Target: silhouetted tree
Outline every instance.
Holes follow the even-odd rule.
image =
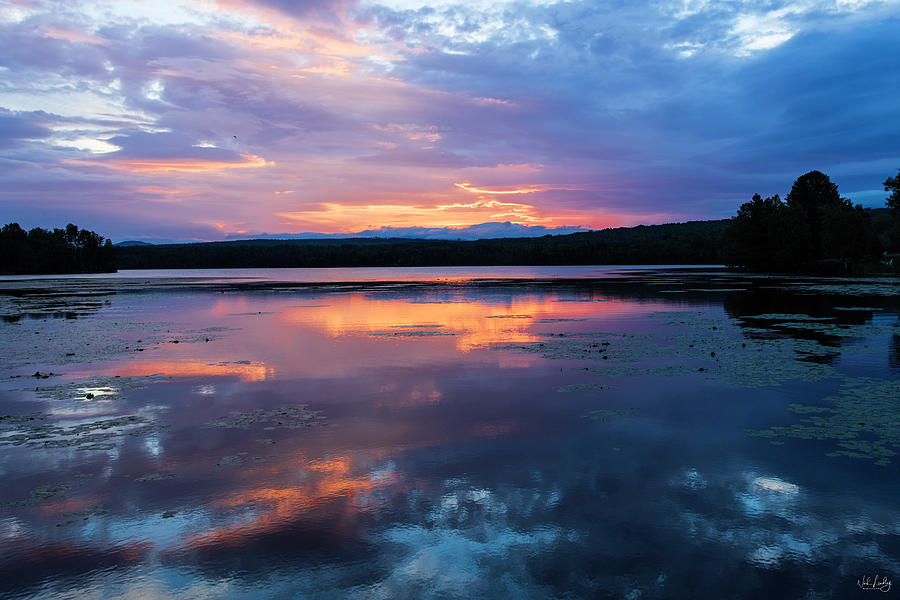
[[[890,177],[886,179],[883,185],[885,190],[891,192],[891,194],[886,200],[886,205],[896,213],[900,212],[900,169],[898,169],[898,175],[895,177]]]
[[[793,184],[790,192],[785,199],[788,206],[802,210],[808,227],[811,247],[810,255],[821,257],[823,250],[822,240],[823,210],[827,207],[839,206],[845,201],[839,194],[837,185],[832,182],[828,176],[818,170],[807,173],[799,177]]]
[[[886,204],[891,210],[893,221],[891,229],[888,237],[891,250],[896,252],[900,251],[900,170],[899,168],[897,176],[887,178],[884,183],[884,189],[891,193],[886,200]]]
[[[862,207],[840,196],[837,186],[821,171],[812,171],[797,178],[783,204],[777,195],[763,200],[757,193],[752,201],[741,206],[736,217],[731,220],[725,234],[725,264],[757,271],[795,271],[813,268],[816,263],[821,270],[827,260],[838,261],[846,271],[852,263],[876,255],[880,249],[869,216]]]
[[[839,259],[846,269],[850,263],[875,256],[879,251],[877,239],[874,233],[869,216],[860,205],[852,206],[848,200],[846,204],[830,205],[821,208],[822,230],[821,240],[822,246],[822,258]]]
[[[772,239],[775,223],[785,208],[778,195],[763,199],[759,194],[755,194],[751,201],[741,205],[736,216],[730,222],[725,233],[724,253],[726,264],[733,266],[741,266],[754,270],[762,270],[774,268],[775,259],[773,253],[775,243]]]
[[[80,230],[71,223],[64,229],[56,228],[51,231],[36,227],[26,233],[17,223],[10,223],[0,228],[0,273],[21,274],[33,273],[37,274],[83,272],[111,272],[116,270],[114,249],[110,241],[88,230]]]

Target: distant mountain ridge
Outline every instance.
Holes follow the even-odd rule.
[[[346,234],[301,233],[297,234],[260,234],[254,239],[321,239],[374,237],[391,238],[445,240],[467,240],[519,237],[540,237],[546,235],[562,235],[571,233],[591,231],[584,226],[570,226],[548,227],[540,225],[525,225],[507,222],[488,222],[462,227],[393,227],[389,226]]]
[[[260,239],[155,245],[147,244],[117,245],[116,250],[118,268],[123,269],[313,267],[533,265],[592,264],[720,264],[722,260],[722,238],[728,219],[657,225],[647,225],[535,237],[506,237],[464,241],[390,237],[356,237],[305,239]]]

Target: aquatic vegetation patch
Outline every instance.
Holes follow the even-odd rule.
[[[172,479],[178,476],[176,473],[169,472],[167,473],[152,473],[141,476],[134,479],[135,482],[146,482],[166,480]]]
[[[766,313],[765,314],[749,315],[745,316],[744,319],[751,320],[780,321],[831,321],[835,319],[835,317],[818,317],[802,314],[767,313]]]
[[[608,377],[700,375],[747,387],[773,386],[795,379],[814,381],[835,377],[836,373],[826,360],[837,351],[814,340],[798,339],[776,333],[769,329],[740,327],[737,319],[709,316],[703,312],[655,312],[649,317],[665,321],[666,329],[655,333],[628,334],[603,332],[538,334],[543,338],[538,342],[498,345],[493,348],[538,354],[550,360],[571,360],[589,363],[580,368],[595,374]]]
[[[241,452],[235,455],[223,456],[217,464],[216,462],[216,466],[221,466],[225,465],[234,466],[241,465],[248,460],[248,452]]]
[[[71,482],[59,482],[45,484],[33,489],[27,498],[1,504],[0,507],[5,508],[12,508],[37,505],[56,496],[68,492],[75,484]]]
[[[853,283],[832,283],[828,284],[815,282],[785,282],[775,289],[784,289],[803,294],[820,294],[854,296],[896,296],[900,287],[900,279],[894,278],[885,278],[870,280],[859,280]]]
[[[748,434],[782,443],[786,439],[833,440],[840,449],[827,453],[833,457],[840,456],[873,460],[877,465],[889,466],[900,447],[900,381],[894,381],[866,378],[851,378],[841,389],[840,394],[823,398],[824,405],[807,405],[793,404],[788,408],[794,413],[805,416],[799,423],[788,426],[778,426],[763,430],[745,430]]]
[[[536,321],[536,323],[540,323],[544,324],[548,323],[571,322],[586,321],[588,318],[543,318]]]
[[[141,352],[170,343],[206,343],[220,338],[231,328],[219,327],[180,330],[171,322],[136,320],[124,312],[119,318],[54,319],[0,323],[0,347],[4,347],[4,357],[0,369],[18,369],[31,366],[62,365],[77,363],[108,361],[134,352]]]
[[[64,521],[56,523],[55,527],[63,527],[89,520],[90,517],[107,515],[109,511],[104,509],[99,505],[91,505],[82,510],[59,514],[59,517],[67,519]]]
[[[643,375],[669,377],[697,373],[703,373],[707,370],[702,367],[695,369],[690,368],[683,365],[669,365],[655,366],[638,369],[636,367],[628,365],[609,365],[611,366],[593,367],[589,367],[578,369],[590,372],[595,375],[617,378],[620,377],[631,377]]]
[[[236,454],[222,457],[219,462],[214,465],[218,467],[225,466],[241,466],[248,462],[257,463],[262,463],[267,461],[267,458],[260,457],[251,457],[248,452],[240,452]],[[268,458],[273,458],[276,456],[271,454]]]
[[[777,324],[778,327],[810,331],[829,336],[861,338],[893,333],[900,333],[900,328],[880,326],[875,324],[857,325],[825,323],[791,322],[783,322]]]
[[[34,413],[30,415],[7,415],[0,423],[0,446],[20,446],[45,449],[58,448],[74,448],[78,450],[111,450],[115,448],[119,439],[126,436],[141,437],[155,434],[169,428],[169,424],[135,415],[129,415],[103,419],[69,426],[52,421],[53,415]]]
[[[266,430],[281,428],[293,429],[314,427],[326,425],[325,418],[320,411],[309,409],[307,405],[302,404],[268,409],[260,409],[244,412],[234,411],[227,415],[211,420],[203,425],[207,428],[217,428],[248,429],[253,426],[264,425]]]
[[[0,293],[0,317],[7,321],[16,321],[20,319],[64,318],[73,319],[96,313],[115,295],[115,291],[111,289],[78,290],[73,292],[59,291],[36,287],[23,287],[15,282],[5,282]]]
[[[106,319],[90,318],[92,319],[34,321],[27,324],[16,323],[0,325],[0,344],[4,349],[4,359],[1,368],[13,369],[35,365],[62,365],[74,363],[105,361],[140,349],[156,346],[171,338],[165,331],[165,327],[172,327],[170,323],[119,322]]]
[[[63,401],[110,401],[122,398],[128,393],[170,379],[158,373],[146,376],[98,376],[75,380],[48,386],[43,385],[32,388],[25,388],[19,391],[32,391],[41,399],[58,402]]]
[[[394,332],[372,332],[368,334],[371,337],[430,337],[455,336],[456,334],[452,332],[438,331],[396,331]]]
[[[588,413],[587,417],[594,420],[604,421],[612,417],[625,417],[632,416],[636,409],[632,408],[631,409],[621,410],[616,410],[600,409],[594,410]]]
[[[573,392],[593,390],[609,389],[609,386],[597,383],[580,383],[578,384],[571,384],[557,388],[557,392]]]

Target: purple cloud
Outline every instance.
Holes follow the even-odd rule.
[[[763,5],[667,2],[650,5],[574,2],[442,3],[426,7],[396,0],[348,2],[265,0],[229,0],[159,13],[149,4],[140,11],[93,10],[91,0],[64,5],[36,0],[0,23],[0,204],[11,219],[52,226],[40,219],[78,220],[117,239],[173,227],[190,239],[282,230],[356,231],[396,222],[342,221],[350,214],[387,216],[378,205],[437,219],[445,206],[476,205],[481,212],[454,212],[451,220],[418,223],[405,230],[422,232],[516,217],[485,214],[477,195],[454,186],[469,181],[472,188],[539,186],[543,191],[516,199],[523,224],[594,226],[728,216],[753,193],[784,194],[795,177],[813,168],[830,173],[844,194],[878,207],[880,183],[900,165],[896,144],[900,131],[895,99],[900,95],[898,21],[889,2],[834,6],[774,0]],[[285,215],[308,215],[309,221],[285,222]]]

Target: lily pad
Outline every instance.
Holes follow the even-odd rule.
[[[796,424],[788,426],[778,426],[763,430],[746,430],[751,435],[781,441],[788,438],[835,441],[838,448],[827,455],[869,459],[882,466],[890,465],[900,448],[900,381],[894,381],[864,378],[855,378],[847,381],[839,395],[823,398],[823,405],[791,405],[789,410],[802,415],[809,415]]]
[[[203,425],[208,428],[227,428],[248,429],[253,426],[260,425],[265,425],[267,429],[283,428],[296,429],[325,425],[321,411],[311,410],[304,404],[268,409],[260,409],[243,412],[236,411],[208,422]]]

